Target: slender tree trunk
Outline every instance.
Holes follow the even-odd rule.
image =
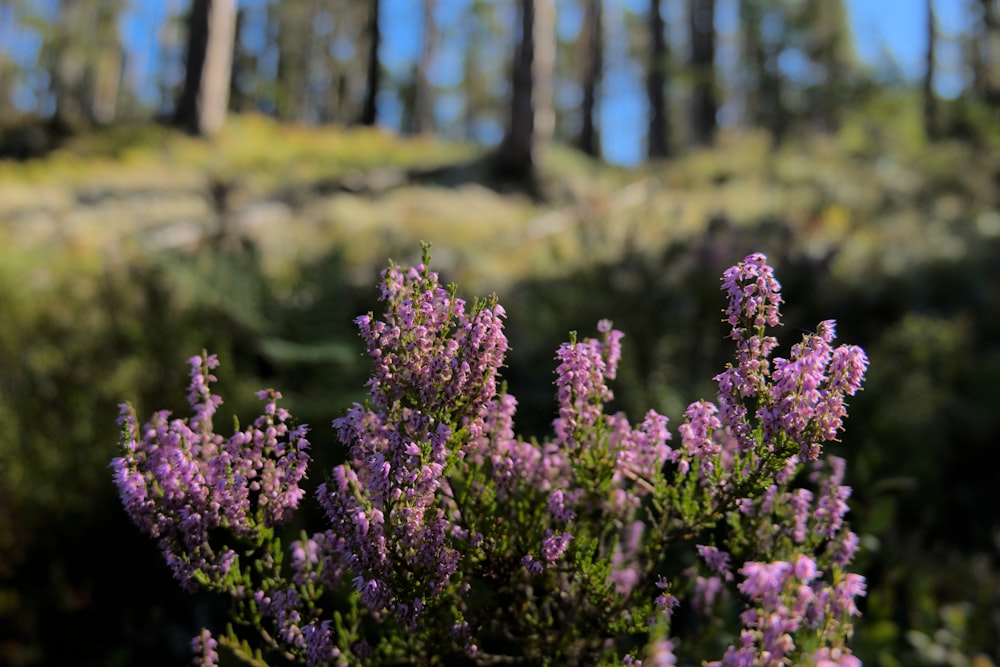
[[[1000,11],[998,11],[996,0],[981,0],[982,10],[982,45],[980,53],[980,57],[983,64],[981,73],[983,96],[988,102],[995,105],[1000,103],[1000,51]]]
[[[212,136],[222,127],[227,112],[236,18],[236,0],[192,0],[188,24],[188,43],[185,81],[177,107],[176,122],[191,132],[203,136]]]
[[[435,38],[434,15],[434,9],[436,4],[435,0],[423,0],[422,9],[422,40],[421,49],[414,75],[414,94],[412,128],[413,133],[418,134],[433,132],[434,127],[433,112],[433,97],[428,72],[432,58]]]
[[[743,98],[743,125],[748,128],[759,127],[761,118],[761,80],[764,73],[760,29],[760,17],[754,0],[739,0],[739,23],[740,27],[742,64],[741,71],[741,83]]]
[[[165,20],[157,34],[157,58],[160,64],[156,77],[156,84],[159,100],[159,112],[164,115],[169,111],[175,119],[179,116],[177,106],[180,95],[170,77],[171,72],[175,71],[175,65],[183,65],[181,58],[182,47],[181,26],[181,20],[178,16],[177,7],[177,0],[166,0],[164,10]]]
[[[315,37],[313,29],[316,7],[316,3],[305,0],[295,0],[278,3],[269,7],[269,11],[274,11],[272,20],[277,26],[276,44],[278,58],[276,79],[273,83],[274,89],[275,115],[281,120],[307,122],[312,119],[314,110],[310,106],[309,81],[311,64],[310,57]]]
[[[604,48],[603,31],[603,0],[588,0],[585,8],[586,14],[583,26],[584,35],[583,48],[587,62],[583,77],[582,126],[579,141],[579,147],[586,154],[596,158],[600,153],[600,146],[598,124],[596,117],[600,83],[603,75],[603,52]]]
[[[937,39],[936,20],[933,4],[933,0],[926,0],[927,42],[925,73],[923,83],[924,124],[926,135],[930,138],[937,138],[939,129],[937,100],[934,90],[934,82],[936,67],[936,43]]]
[[[86,115],[84,94],[87,64],[80,47],[86,36],[80,36],[78,31],[88,29],[85,22],[87,8],[78,0],[61,0],[58,4],[58,13],[53,26],[55,34],[52,40],[53,64],[50,74],[50,87],[54,101],[53,122],[58,131],[74,132],[86,124]]]
[[[692,95],[692,131],[694,140],[697,144],[708,145],[713,141],[717,125],[716,117],[718,109],[715,68],[715,0],[691,0],[690,5],[691,64],[694,80]]]
[[[515,52],[512,76],[512,96],[510,117],[506,135],[497,156],[496,167],[501,175],[534,183],[540,149],[551,137],[554,126],[554,113],[551,102],[551,79],[555,53],[554,26],[554,7],[551,0],[520,0],[520,34]]]
[[[666,158],[669,154],[669,142],[670,126],[666,100],[668,53],[663,15],[661,9],[661,0],[651,0],[649,11],[650,45],[651,51],[646,80],[649,108],[648,155],[651,159]]]
[[[986,63],[985,56],[987,40],[987,34],[985,16],[983,20],[973,27],[963,45],[965,59],[971,74],[971,89],[976,99],[983,100],[986,96]],[[980,0],[967,0],[970,14],[975,15],[979,13]]]
[[[239,46],[234,46],[234,53],[230,80],[229,103],[230,109],[237,112],[252,109],[254,100],[239,83],[254,77],[257,64],[255,57]],[[246,29],[247,13],[246,8],[238,8],[236,17],[234,41],[234,45],[240,45],[242,36]]]
[[[806,57],[822,69],[822,80],[818,87],[807,95],[807,116],[818,123],[822,130],[831,133],[839,131],[852,65],[850,35],[846,8],[843,0],[805,0],[799,9],[804,35],[803,49]]]
[[[481,34],[480,19],[478,13],[479,5],[474,0],[466,10],[463,23],[466,42],[463,57],[463,84],[464,102],[463,117],[464,135],[466,139],[474,139],[476,134],[476,128],[480,113],[483,89],[481,84],[482,74],[482,67],[479,48],[479,38]]]
[[[108,125],[114,121],[117,113],[118,100],[123,71],[124,54],[118,45],[111,45],[102,50],[95,64],[94,89],[92,97],[90,115],[95,124]]]
[[[118,24],[121,8],[117,3],[111,2],[97,3],[92,14],[94,25],[94,37],[89,49],[88,64],[88,117],[91,122],[98,125],[107,125],[115,120],[126,55],[119,38]]]
[[[789,114],[785,107],[783,80],[778,62],[782,46],[765,43],[762,26],[763,22],[763,9],[759,0],[740,0],[740,20],[743,42],[745,111],[743,116],[748,127],[762,127],[769,130],[776,142],[781,142],[789,125]]]
[[[534,0],[535,4],[534,38],[535,43],[532,73],[534,83],[533,87],[534,131],[533,151],[535,160],[539,159],[542,148],[551,142],[555,129],[555,111],[553,99],[553,81],[556,59],[556,15],[555,0]]]
[[[8,58],[3,58],[0,62],[0,124],[18,115],[17,110],[13,103],[14,91],[23,78],[19,67]],[[0,0],[0,43],[13,43],[14,31],[20,28],[16,14],[17,8],[8,1]]]
[[[381,37],[379,17],[380,0],[370,0],[367,30],[369,38],[369,45],[365,96],[359,124],[371,126],[376,124],[377,116],[377,97],[380,87],[381,69],[378,50],[381,42]]]
[[[533,67],[535,43],[534,34],[535,20],[535,0],[520,0],[520,24],[521,32],[515,52],[512,76],[512,90],[511,111],[507,135],[502,150],[505,166],[514,171],[530,172],[533,167],[533,136],[534,132],[533,83]]]

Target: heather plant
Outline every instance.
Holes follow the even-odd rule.
[[[192,359],[189,399],[194,415],[182,420],[160,411],[142,428],[129,405],[121,412],[123,454],[111,464],[124,506],[140,529],[156,540],[180,584],[231,597],[233,622],[221,633],[202,632],[192,641],[196,664],[216,664],[220,644],[250,664],[592,664],[857,665],[848,643],[866,581],[848,569],[859,542],[845,521],[850,488],[843,484],[844,459],[821,454],[842,430],[847,398],[859,391],[868,361],[860,347],[835,344],[835,322],[826,320],[791,348],[787,358],[775,355],[782,297],[773,271],[762,254],[752,254],[723,274],[724,312],[736,358],[717,375],[718,396],[690,404],[673,438],[666,417],[651,411],[633,423],[623,413],[608,413],[624,335],[602,320],[594,338],[571,335],[556,353],[555,387],[558,407],[551,436],[539,440],[518,438],[513,428],[517,402],[499,377],[508,345],[503,330],[504,310],[495,297],[468,303],[430,271],[426,248],[423,264],[408,269],[391,264],[383,273],[381,318],[370,313],[355,320],[373,365],[367,396],[332,423],[346,455],[315,492],[326,521],[285,546],[282,532],[303,502],[309,446],[306,427],[295,423],[273,389],[259,393],[265,408],[251,426],[223,439],[212,422],[222,400],[210,391],[216,359],[206,353]]]

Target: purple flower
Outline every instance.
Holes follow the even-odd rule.
[[[849,510],[847,500],[851,494],[851,487],[840,484],[844,475],[844,460],[839,457],[828,457],[832,470],[830,476],[822,480],[819,496],[813,515],[816,530],[830,540],[834,540],[844,525],[844,518]]]
[[[713,572],[721,576],[727,581],[732,581],[733,577],[730,567],[730,556],[726,551],[721,551],[716,547],[712,546],[696,545],[697,552]]]
[[[863,576],[853,573],[847,573],[839,584],[835,588],[830,601],[832,614],[837,616],[845,613],[850,616],[861,615],[855,603],[855,597],[862,597],[866,595],[866,582]]]
[[[804,488],[800,488],[791,493],[788,497],[788,503],[792,510],[793,526],[792,538],[796,544],[802,544],[807,539],[807,523],[810,516],[811,502],[813,498],[813,493],[809,490]]]
[[[304,478],[309,460],[305,426],[290,430],[288,412],[274,405],[281,395],[269,389],[262,397],[269,402],[252,427],[225,440],[213,432],[211,418],[222,399],[211,394],[209,385],[215,378],[209,371],[219,365],[214,355],[193,356],[188,398],[195,415],[190,420],[172,419],[167,411],[156,412],[140,431],[134,409],[124,404],[120,412],[122,456],[112,460],[113,476],[126,510],[138,528],[156,539],[175,577],[189,590],[196,588],[196,572],[218,585],[236,562],[236,553],[231,549],[210,546],[209,534],[219,528],[228,529],[238,538],[254,539],[261,529],[285,522],[304,495],[299,483]]]
[[[679,601],[663,576],[645,591],[659,568],[690,558],[674,551],[694,546],[704,566],[690,566],[684,591],[696,611],[710,615],[720,595],[743,605],[739,638],[714,665],[857,664],[844,647],[865,578],[842,571],[858,548],[858,537],[845,526],[848,497],[842,459],[812,466],[812,489],[791,488],[807,460],[817,461],[823,443],[837,438],[847,412],[846,399],[859,391],[869,360],[857,346],[833,347],[836,324],[827,319],[792,348],[788,358],[771,358],[778,342],[767,329],[780,325],[781,288],[763,254],[752,254],[724,274],[722,282],[737,359],[717,376],[718,400],[691,403],[679,428],[681,443],[672,450],[667,418],[651,410],[636,427],[622,414],[604,414],[621,356],[622,333],[602,319],[596,338],[572,339],[557,350],[555,438],[526,442],[514,435],[515,398],[504,393],[499,377],[507,347],[503,308],[493,299],[468,304],[423,264],[410,269],[389,265],[380,284],[384,313],[355,319],[373,367],[365,398],[332,422],[347,455],[317,490],[328,525],[291,543],[290,557],[283,561],[272,528],[288,520],[301,501],[308,459],[307,428],[294,425],[276,390],[261,391],[262,415],[228,440],[214,432],[212,421],[222,401],[210,391],[218,359],[205,353],[192,359],[188,398],[193,416],[183,420],[159,411],[141,429],[132,408],[122,407],[122,455],[111,463],[125,509],[141,529],[156,539],[172,572],[189,589],[200,583],[231,594],[289,656],[313,666],[346,659],[334,641],[348,642],[361,660],[380,652],[352,634],[384,620],[405,636],[437,637],[471,655],[477,654],[483,615],[464,608],[474,586],[501,586],[531,622],[576,618],[575,603],[633,632],[633,595],[650,609],[645,664],[676,665],[670,622]],[[354,585],[351,618],[324,619],[319,598],[349,581]],[[207,630],[192,643],[200,664],[214,664],[216,643]],[[593,637],[607,652],[619,645],[612,633]],[[518,558],[526,571],[509,571]]]
[[[212,424],[212,417],[222,402],[221,397],[211,394],[210,387],[211,383],[218,380],[210,371],[217,368],[219,363],[216,355],[209,355],[204,352],[199,356],[192,357],[187,361],[191,367],[188,401],[195,411],[195,415],[190,422],[193,430],[200,431],[203,427],[206,432],[211,432]]]
[[[738,648],[734,646],[730,646],[727,650],[721,661],[708,662],[704,664],[708,667],[758,667],[760,657],[756,645],[756,638],[753,633],[747,630],[742,630],[740,638],[740,645]]]
[[[615,506],[623,510],[626,505],[637,505],[650,490],[652,482],[660,475],[662,467],[671,455],[672,450],[667,443],[671,438],[671,434],[667,428],[667,418],[650,409],[646,414],[643,421],[637,428],[633,429],[624,415],[620,413],[606,419],[610,429],[610,448],[614,451],[616,468],[613,481],[617,488]]]
[[[616,542],[611,559],[609,581],[614,584],[617,591],[623,595],[628,595],[639,581],[641,566],[639,559],[641,546],[646,527],[642,521],[633,521],[628,527],[625,539]]]
[[[749,429],[740,426],[747,424],[742,399],[764,390],[770,370],[768,359],[778,342],[773,336],[764,335],[766,328],[780,325],[780,286],[764,255],[752,254],[723,274],[722,289],[727,295],[726,321],[732,326],[730,336],[736,343],[737,363],[715,377],[719,385],[719,398],[722,420],[732,429],[741,449],[746,450],[752,446]]]
[[[811,661],[810,664],[814,667],[862,667],[862,662],[850,653],[847,649],[841,648],[832,648],[825,647],[820,649],[810,657]]]
[[[687,457],[697,463],[701,484],[708,484],[715,471],[716,459],[722,452],[722,447],[719,441],[722,424],[716,415],[719,409],[713,404],[704,400],[690,404],[685,413],[686,422],[678,428],[682,441],[682,450]]]
[[[613,325],[610,320],[604,319],[599,322],[597,326],[598,331],[602,334],[601,351],[605,361],[606,369],[605,376],[609,379],[615,379],[618,365],[621,355],[621,340],[624,335],[621,331],[613,329]]]
[[[647,650],[647,658],[641,663],[646,667],[669,667],[676,664],[673,642],[663,638],[656,638],[650,644]]]
[[[858,392],[868,362],[862,350],[854,346],[842,346],[834,349],[830,346],[834,339],[835,323],[829,320],[821,323],[817,333],[805,335],[801,342],[793,346],[789,359],[778,358],[774,360],[773,383],[767,391],[768,401],[757,413],[762,423],[765,443],[771,448],[786,438],[799,446],[802,459],[814,460],[819,456],[821,441],[836,440],[847,412],[844,397]]]
[[[834,548],[832,558],[833,563],[840,566],[845,566],[851,562],[859,547],[859,539],[857,534],[852,531],[848,530],[843,532],[834,542]]]
[[[768,359],[778,343],[774,337],[766,335],[766,328],[780,325],[780,287],[764,255],[752,254],[724,273],[723,286],[729,301],[725,319],[732,327],[730,336],[736,343],[736,363],[715,377],[719,385],[719,418],[729,431],[739,451],[748,451],[755,446],[754,428],[748,418],[746,398],[758,396],[755,417],[760,421],[763,445],[770,451],[789,442],[798,446],[801,458],[814,461],[819,455],[822,442],[837,439],[846,413],[844,397],[854,395],[860,387],[868,361],[863,351],[855,346],[831,347],[835,336],[835,321],[827,320],[820,323],[816,333],[805,336],[802,342],[792,347],[790,359],[776,358],[772,366]]]
[[[655,598],[654,602],[658,611],[667,616],[671,616],[680,603],[678,599],[668,591],[670,587],[668,581],[660,575],[657,579],[656,586],[662,592]],[[651,620],[650,622],[651,626],[655,621]]]
[[[811,582],[820,574],[817,570],[815,561],[801,553],[796,559],[794,565],[794,574],[800,581],[807,584]]]
[[[331,627],[331,621],[327,620],[319,622],[313,622],[302,627],[302,634],[305,650],[306,664],[310,667],[326,664],[333,659],[340,657],[341,652],[333,643]]]
[[[540,574],[544,569],[544,564],[536,560],[533,555],[529,554],[522,558],[522,563],[530,574]]]
[[[191,647],[194,654],[193,664],[202,667],[215,667],[218,663],[219,657],[217,651],[217,642],[208,629],[203,629],[200,634],[194,637],[191,642]]]
[[[504,498],[516,484],[515,477],[537,462],[533,450],[514,441],[511,422],[516,402],[510,397],[497,395],[497,378],[507,347],[502,324],[504,309],[494,301],[480,302],[467,311],[466,302],[440,286],[437,275],[421,266],[406,271],[392,265],[383,274],[384,319],[369,315],[356,320],[374,366],[367,404],[356,404],[333,424],[339,438],[349,449],[348,461],[334,469],[331,480],[319,488],[319,498],[335,534],[343,538],[337,549],[341,561],[354,578],[364,602],[374,611],[392,607],[406,623],[413,623],[426,604],[415,600],[440,596],[459,568],[459,544],[469,539],[469,526],[460,525],[446,469],[457,461],[479,466],[487,460],[494,461],[499,497]],[[419,598],[400,598],[401,591],[420,591]]]
[[[719,595],[725,590],[723,580],[716,576],[705,577],[697,576],[695,580],[695,586],[693,602],[695,609],[702,615],[707,617],[711,615],[715,602]]]
[[[852,396],[860,389],[869,362],[864,350],[857,346],[849,345],[842,345],[834,350],[828,373],[830,378],[830,390]]]
[[[572,535],[566,532],[556,533],[547,529],[545,537],[542,542],[542,546],[541,550],[543,559],[550,564],[561,558],[568,547],[569,541],[573,539]]]
[[[568,493],[562,489],[556,489],[551,492],[549,496],[548,507],[554,521],[561,523],[565,523],[571,521],[576,518],[576,514],[571,508],[567,507],[568,496],[571,497],[579,494],[572,494]],[[575,503],[575,499],[570,501]]]
[[[556,370],[556,381],[559,416],[553,423],[558,444],[571,451],[588,443],[580,442],[580,437],[594,426],[601,416],[604,403],[614,398],[605,381],[607,368],[600,343],[590,338],[582,342],[562,344],[556,356],[560,363]]]
[[[496,376],[507,348],[507,342],[502,330],[503,307],[494,303],[482,303],[471,316],[466,314],[466,302],[440,286],[437,275],[420,266],[404,272],[395,265],[383,272],[382,300],[386,303],[385,320],[375,320],[371,314],[355,319],[375,365],[374,374],[369,382],[371,401],[376,408],[386,408],[407,396],[415,400],[427,414],[444,405],[468,405],[470,417],[496,393]]]
[[[780,283],[775,279],[773,269],[768,265],[766,255],[755,253],[745,257],[739,264],[726,270],[722,276],[723,290],[727,295],[729,302],[726,321],[735,328],[744,322],[748,322],[758,328],[779,326],[780,320],[779,306],[783,301],[780,295]]]
[[[740,571],[745,577],[745,581],[738,585],[739,590],[750,598],[764,600],[765,602],[775,600],[780,595],[789,576],[793,572],[793,567],[790,563],[783,561],[777,561],[772,563],[746,562]]]

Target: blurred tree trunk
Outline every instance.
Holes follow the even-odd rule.
[[[89,114],[90,121],[99,125],[107,125],[115,120],[124,66],[125,54],[119,37],[118,22],[123,6],[122,0],[102,0],[93,15],[96,22],[95,46],[91,63],[92,75]]]
[[[982,44],[979,50],[979,54],[982,64],[980,73],[981,81],[982,98],[994,105],[1000,103],[1000,58],[1000,9],[998,9],[996,0],[980,0],[982,11]]]
[[[60,0],[48,47],[51,51],[50,88],[54,102],[53,123],[57,130],[70,132],[80,129],[85,123],[84,105],[81,98],[84,85],[86,61],[82,47],[86,25],[85,18],[88,8],[81,0]]]
[[[323,33],[323,48],[317,49],[318,68],[325,78],[324,90],[318,96],[318,117],[326,121],[360,122],[364,104],[367,100],[368,72],[372,50],[364,39],[359,38],[360,26],[367,27],[373,15],[371,3],[342,0],[335,3],[330,0],[320,0],[332,28]],[[377,64],[378,45],[374,50]],[[376,78],[380,75],[380,70],[375,71]],[[380,8],[376,8],[376,18]]]
[[[552,141],[555,125],[555,114],[553,96],[553,83],[556,60],[556,13],[555,0],[534,0],[535,7],[534,34],[535,45],[532,70],[533,84],[532,98],[534,113],[533,161],[536,165],[541,158],[542,149]]]
[[[717,125],[716,119],[718,108],[715,66],[715,0],[690,0],[689,12],[691,48],[691,68],[693,77],[692,104],[692,132],[695,143],[701,145],[708,145],[713,141]]]
[[[192,0],[188,22],[187,53],[184,83],[177,109],[176,122],[192,133],[203,136],[212,136],[222,127],[228,107],[228,99],[235,34],[236,12],[236,0]]]
[[[744,114],[746,123],[751,127],[762,127],[768,129],[777,142],[781,141],[788,129],[790,115],[785,105],[784,81],[778,64],[783,44],[764,40],[763,27],[765,14],[769,13],[774,17],[781,17],[780,9],[765,0],[740,0],[740,22],[743,44],[745,109]]]
[[[810,114],[817,119],[824,130],[832,133],[839,128],[853,59],[852,47],[846,10],[842,0],[807,0],[801,7],[804,48],[805,53],[811,60],[822,68],[823,76],[809,109]]]
[[[307,0],[280,1],[268,8],[272,15],[271,22],[277,26],[276,40],[278,61],[276,79],[273,83],[275,112],[276,117],[281,120],[308,122],[311,118],[309,89],[310,55],[314,38],[315,3]]]
[[[933,0],[926,0],[926,16],[927,44],[925,68],[925,73],[923,81],[923,104],[925,133],[930,138],[937,138],[939,126],[938,115],[938,106],[934,88],[934,82],[936,67],[936,43],[937,39],[936,18],[933,4]]]
[[[494,83],[501,77],[506,80],[509,74],[505,65],[493,59],[487,59],[484,54],[500,40],[506,41],[497,20],[496,6],[488,0],[472,0],[467,7],[463,19],[464,50],[462,91],[465,105],[463,116],[464,136],[469,139],[478,140],[482,129],[488,121],[497,120],[497,103],[492,91]],[[504,127],[501,119],[499,126]]]
[[[744,100],[743,123],[750,128],[759,126],[762,105],[761,92],[761,80],[763,73],[762,41],[760,8],[755,0],[740,0],[739,9],[739,21],[741,41],[741,58],[742,62],[741,73],[742,89]]]
[[[256,101],[254,95],[249,92],[255,88],[257,61],[256,55],[242,45],[242,37],[245,33],[247,28],[247,9],[239,6],[236,17],[234,40],[234,52],[230,79],[229,106],[230,110],[237,112],[252,110]]]
[[[14,91],[20,81],[25,78],[21,69],[9,55],[0,53],[0,125],[4,125],[10,120],[19,115],[18,111],[13,102]],[[10,0],[0,0],[0,43],[13,42],[14,31],[18,29],[17,21],[20,8]]]
[[[164,11],[164,18],[157,35],[157,59],[160,64],[156,72],[156,83],[159,99],[159,112],[165,115],[169,112],[173,117],[177,115],[177,103],[180,98],[180,89],[173,79],[175,73],[182,71],[184,65],[183,60],[184,45],[182,36],[184,29],[185,18],[177,12],[177,0],[166,0]]]
[[[432,58],[436,37],[436,32],[434,24],[434,10],[437,3],[433,0],[423,0],[422,7],[421,49],[414,74],[414,95],[411,130],[415,134],[430,133],[434,131],[433,98],[428,72]]]
[[[971,74],[971,82],[969,87],[976,99],[985,99],[986,93],[986,60],[985,56],[987,40],[987,34],[985,16],[980,16],[982,0],[966,0],[968,4],[968,9],[971,16],[972,29],[963,43],[965,61]]]
[[[585,15],[582,31],[582,49],[586,63],[583,75],[582,126],[579,138],[579,148],[587,155],[597,157],[600,153],[600,143],[597,119],[599,92],[603,71],[604,40],[603,35],[603,0],[586,0]]]
[[[107,125],[113,122],[117,116],[119,95],[121,86],[124,58],[124,54],[120,48],[109,47],[101,50],[94,65],[93,93],[91,97],[90,112],[90,118],[96,125]]]
[[[377,97],[380,87],[381,69],[378,50],[381,42],[381,36],[379,18],[380,0],[369,0],[369,13],[366,31],[369,37],[366,84],[364,102],[359,122],[363,125],[375,125],[377,118]]]
[[[510,114],[506,135],[496,157],[497,172],[501,176],[534,183],[541,147],[550,139],[554,123],[554,114],[551,102],[551,76],[554,65],[555,35],[554,7],[551,0],[519,0],[519,18],[520,32],[514,55]]]
[[[519,17],[520,33],[515,49],[511,81],[512,87],[510,116],[506,136],[500,150],[500,165],[503,170],[524,174],[530,173],[534,166],[534,128],[533,71],[535,44],[535,0],[519,0]]]
[[[669,155],[670,120],[667,108],[667,72],[669,56],[665,33],[665,24],[661,8],[661,0],[651,0],[649,8],[650,50],[650,59],[648,64],[646,81],[649,104],[648,157],[652,159],[664,158]]]
[[[56,131],[74,132],[93,124],[107,124],[114,120],[119,93],[124,55],[117,25],[123,6],[123,0],[59,0],[54,17],[50,20],[39,15],[31,16],[36,20],[50,22],[41,33],[42,47],[39,59],[48,70],[49,88],[53,103],[52,122]]]

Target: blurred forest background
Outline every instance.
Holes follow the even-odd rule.
[[[845,439],[827,450],[848,458],[853,522],[864,546],[855,565],[870,581],[854,646],[867,665],[1000,665],[1000,386],[1000,4],[995,0],[900,0],[894,9],[924,46],[915,71],[886,48],[880,58],[861,59],[845,0],[166,0],[0,0],[0,665],[186,665],[189,640],[202,625],[221,621],[216,600],[180,593],[152,544],[130,525],[114,493],[107,462],[116,454],[118,402],[132,400],[142,416],[166,406],[182,412],[187,358],[205,348],[221,355],[222,414],[253,415],[255,390],[272,385],[285,393],[292,413],[311,425],[318,472],[341,456],[328,423],[361,394],[367,369],[351,319],[376,307],[374,282],[387,257],[413,262],[422,239],[432,243],[435,266],[467,296],[497,291],[509,314],[509,381],[524,434],[543,434],[554,415],[552,354],[571,329],[590,334],[599,318],[609,317],[627,334],[615,403],[634,418],[652,406],[678,422],[687,402],[715,394],[710,380],[731,354],[721,320],[720,272],[752,250],[768,253],[786,290],[785,344],[827,317],[837,317],[842,341],[864,345],[872,361],[866,390],[853,400]]]

